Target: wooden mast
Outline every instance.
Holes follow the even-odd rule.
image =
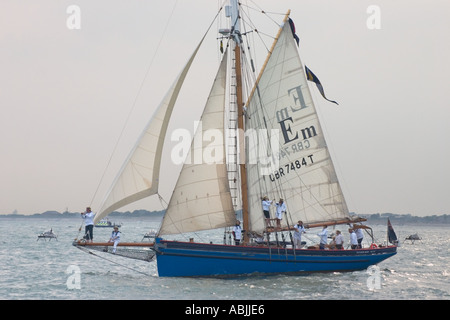
[[[247,178],[245,160],[245,154],[244,145],[245,141],[244,130],[244,109],[242,84],[241,67],[241,60],[240,48],[237,44],[235,47],[236,81],[236,88],[238,111],[238,122],[240,149],[240,158],[239,162],[241,182],[242,207],[243,225],[243,230],[249,231],[248,206]],[[249,238],[244,235],[244,243],[248,243]]]
[[[245,141],[244,132],[244,109],[241,66],[241,49],[240,47],[242,42],[240,30],[239,11],[239,4],[237,0],[230,0],[231,8],[231,20],[232,32],[231,36],[233,37],[235,44],[235,59],[236,93],[237,108],[238,114],[239,148],[239,162],[241,187],[242,203],[243,229],[244,231],[244,243],[249,243],[249,240],[246,234],[249,230],[248,198],[247,183],[247,177],[245,161],[245,152],[244,145]]]

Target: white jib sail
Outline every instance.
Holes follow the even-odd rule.
[[[260,77],[258,85],[247,106],[248,118],[246,124],[246,135],[248,139],[247,167],[249,198],[250,229],[256,231],[265,230],[261,201],[261,196],[268,196],[270,200],[278,200],[283,197],[287,207],[289,222],[283,217],[283,227],[288,222],[291,226],[299,220],[310,223],[336,220],[348,217],[348,211],[314,106],[298,51],[288,22],[285,22],[278,39]],[[271,218],[276,208],[272,207]]]
[[[227,58],[227,53],[225,53],[217,74],[196,132],[168,206],[158,235],[176,234],[211,229],[233,225],[235,222],[235,218],[229,186],[225,160],[224,122],[225,93]]]
[[[118,174],[104,200],[93,222],[96,223],[115,210],[136,201],[155,194],[158,192],[161,156],[165,136],[168,125],[173,109],[175,103],[185,78],[196,55],[204,39],[202,39],[189,60],[167,93],[151,119],[143,131],[141,135]]]

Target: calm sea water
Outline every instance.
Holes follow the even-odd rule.
[[[81,219],[3,218],[0,223],[0,299],[7,300],[37,299],[60,300],[89,299],[87,300],[112,299],[217,300],[272,300],[311,299],[316,300],[369,299],[373,300],[434,299],[450,300],[450,227],[434,226],[394,226],[400,240],[417,231],[423,240],[412,244],[403,241],[397,255],[379,264],[378,269],[344,273],[315,274],[304,276],[255,276],[232,279],[219,279],[161,278],[157,276],[156,262],[144,262],[108,255],[106,260],[86,253],[72,246],[72,240],[77,237]],[[121,229],[123,241],[139,241],[150,228],[157,228],[159,221],[148,218],[128,218],[115,220],[124,224]],[[58,236],[58,241],[37,241],[37,235],[52,228]],[[95,228],[93,237],[97,240],[108,240],[111,230],[107,228]],[[386,226],[373,226],[376,237],[382,240],[386,237]],[[72,280],[74,275],[73,270],[80,270],[78,288]],[[222,234],[205,234],[216,242],[220,242]],[[317,238],[312,231],[307,236],[312,240]]]

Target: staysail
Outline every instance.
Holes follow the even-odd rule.
[[[176,234],[211,229],[233,225],[236,221],[228,181],[224,137],[224,117],[226,82],[227,53],[225,53],[218,71],[196,132],[167,209],[158,235]]]
[[[96,223],[113,211],[119,208],[149,196],[156,194],[158,191],[161,157],[164,140],[171,115],[180,90],[187,74],[198,51],[203,41],[204,37],[200,42],[185,66],[165,96],[163,100],[143,131],[140,137],[123,165],[105,198],[93,222]]]
[[[248,150],[246,155],[249,199],[249,228],[254,231],[263,231],[265,227],[261,204],[261,196],[268,196],[270,200],[278,201],[280,197],[285,200],[290,224],[299,220],[309,223],[347,219],[348,210],[324,137],[306,79],[304,70],[290,26],[286,20],[274,44],[247,106],[246,131]]]

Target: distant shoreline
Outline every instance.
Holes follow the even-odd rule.
[[[361,215],[361,217],[366,218],[368,224],[385,224],[388,218],[394,225],[412,224],[435,225],[450,225],[450,215],[445,214],[443,215],[435,215],[420,217],[409,214],[378,213],[374,214],[366,215]],[[0,219],[5,218],[54,218],[58,219],[63,218],[70,218],[79,217],[80,213],[78,212],[66,212],[62,213],[55,211],[47,211],[42,213],[36,213],[31,215],[13,214],[0,214]],[[133,211],[119,212],[113,212],[107,217],[114,218],[147,217],[145,218],[154,217],[162,218],[163,217],[165,210],[158,211],[138,210]]]
[[[404,214],[382,213],[384,214],[376,213],[378,214],[364,215],[362,216],[367,219],[368,224],[386,224],[388,218],[393,225],[450,225],[450,215],[446,214],[440,215],[422,216],[424,217],[414,216],[410,214]]]
[[[37,218],[72,218],[80,216],[80,212],[65,212],[61,213],[56,211],[47,211],[42,213],[37,213],[29,215],[17,214],[0,214],[0,218]],[[157,211],[135,210],[132,212],[129,211],[125,212],[113,212],[107,216],[111,218],[134,217],[163,217],[165,210]]]

